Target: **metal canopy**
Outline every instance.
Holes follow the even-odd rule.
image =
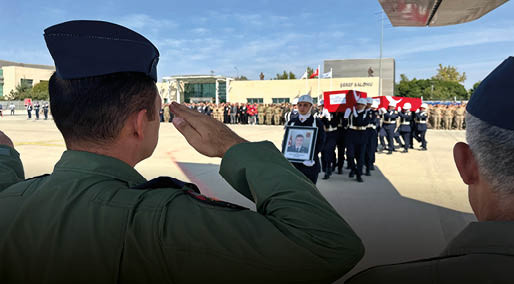
[[[393,26],[441,26],[458,24],[472,21],[479,18],[498,7],[507,2],[509,0],[379,0],[380,3]]]

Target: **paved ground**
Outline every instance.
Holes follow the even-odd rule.
[[[352,226],[363,240],[367,251],[365,257],[350,274],[372,265],[406,261],[410,259],[433,256],[439,253],[450,239],[454,237],[466,224],[474,219],[467,200],[467,190],[460,180],[452,159],[452,147],[458,141],[464,141],[464,131],[429,131],[427,135],[429,151],[412,150],[407,154],[397,153],[390,155],[381,154],[377,156],[377,168],[372,177],[365,177],[365,183],[361,184],[349,179],[346,171],[344,175],[336,175],[326,181],[319,179],[318,188],[337,210]],[[204,194],[253,208],[253,204],[233,190],[218,174],[220,159],[204,157],[193,150],[171,124],[162,124],[159,143],[153,156],[135,167],[147,178],[162,176],[172,176],[198,184]],[[24,164],[27,178],[52,172],[53,166],[58,160],[65,149],[63,139],[51,120],[43,121],[27,120],[22,116],[0,118],[0,129],[8,134],[13,140]],[[283,133],[283,127],[267,126],[244,126],[236,125],[231,128],[250,141],[269,140],[280,146]]]

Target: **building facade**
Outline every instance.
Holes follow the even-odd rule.
[[[30,88],[42,81],[48,81],[55,70],[54,66],[17,63],[8,61],[0,60],[0,99],[9,97],[10,93],[15,91],[17,86],[25,86]]]

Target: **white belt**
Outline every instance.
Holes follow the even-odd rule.
[[[383,123],[388,124],[396,124],[396,121],[383,121]]]
[[[366,130],[367,127],[363,126],[360,127],[356,126],[350,126],[349,128],[353,130],[357,130],[361,131]]]
[[[376,129],[376,125],[372,124],[370,125],[368,125],[367,128],[369,128]]]
[[[419,124],[425,124],[428,122],[424,121],[420,121],[416,120],[415,122]]]
[[[400,124],[405,125],[410,125],[410,122],[403,122]]]
[[[330,128],[327,128],[326,132],[330,132],[337,131],[337,126],[336,128],[332,127],[328,127]]]

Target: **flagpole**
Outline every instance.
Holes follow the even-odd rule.
[[[307,68],[304,74],[306,74],[305,79],[306,80],[305,83],[305,91],[307,94],[308,86],[308,77],[309,77],[308,73],[308,69]]]
[[[318,65],[318,91],[316,97],[319,97],[320,93],[320,82],[321,74],[320,65]]]

